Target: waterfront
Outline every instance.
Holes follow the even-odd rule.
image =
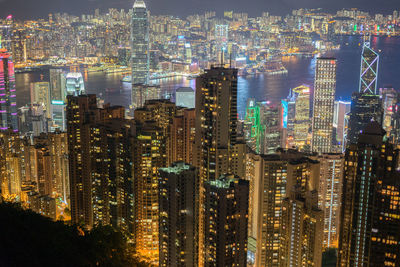
[[[265,74],[259,74],[254,76],[238,77],[238,110],[240,118],[244,116],[247,98],[253,97],[257,100],[267,100],[276,102],[288,95],[289,89],[305,83],[312,87],[313,83],[315,67],[315,58],[291,56],[283,58],[283,64],[288,70],[288,74],[269,76]],[[335,56],[338,60],[337,87],[336,99],[350,100],[351,94],[358,89],[360,65],[361,44],[362,40],[360,36],[344,36],[339,39],[341,46],[340,50],[330,52],[326,56]],[[122,74],[89,73],[84,76],[87,93],[94,93],[113,105],[129,106],[131,97],[131,84],[121,82]],[[381,53],[378,86],[382,87],[390,85],[400,90],[400,37],[373,37],[371,41],[372,47]],[[34,72],[16,74],[17,102],[19,107],[29,103],[30,99],[29,89],[31,82],[43,80],[48,81],[48,72]],[[169,78],[158,81],[162,89],[164,95],[173,94],[174,90],[181,86],[190,86],[195,88],[195,80],[188,80],[184,78]]]

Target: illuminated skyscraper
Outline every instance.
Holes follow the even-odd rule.
[[[244,154],[238,153],[239,149],[237,146],[244,147],[243,143],[239,144],[237,141],[237,69],[218,67],[213,67],[196,79],[196,112],[195,157],[195,165],[199,170],[200,179],[198,180],[202,189],[204,181],[213,181],[225,173],[241,174],[237,173],[238,162],[243,162],[244,158]],[[200,211],[199,248],[199,267],[204,265],[202,254],[205,254],[203,240],[204,228],[202,224],[202,211]],[[204,196],[201,192],[200,203],[204,202]]]
[[[295,88],[292,90],[295,97],[295,110],[294,133],[294,144],[300,151],[305,150],[309,150],[309,131],[311,126],[310,115],[310,96],[311,92],[309,87],[303,85]]]
[[[333,121],[334,103],[336,88],[336,70],[337,64],[335,58],[318,58],[316,64],[315,78],[314,91],[313,112],[312,137],[311,148],[313,152],[322,153],[330,153],[332,149]]]
[[[320,172],[319,187],[318,191],[319,195],[319,208],[324,212],[323,229],[323,248],[337,248],[338,246],[339,233],[341,200],[343,178],[344,160],[343,154],[321,154],[318,159],[320,162]]]
[[[16,132],[18,131],[18,125],[16,95],[15,82],[14,65],[11,57],[9,53],[4,49],[0,49],[0,130],[4,130],[11,129]]]
[[[172,266],[193,267],[197,266],[198,260],[198,225],[199,193],[198,174],[195,168],[191,165],[181,162],[177,162],[167,168],[159,168],[159,185],[160,223],[160,255],[159,266]]]
[[[270,154],[275,153],[278,148],[284,148],[286,145],[286,138],[287,116],[287,110],[288,106],[286,101],[282,101],[278,104],[273,104],[269,102],[263,102],[260,108],[260,119],[261,125],[265,125],[263,128],[263,138],[261,146],[261,153],[266,154]]]
[[[350,112],[351,106],[351,102],[341,101],[335,101],[334,116],[333,125],[335,129],[336,127],[336,140],[341,149],[341,151],[344,151],[345,147],[346,140],[345,139],[347,135],[348,121],[346,117],[349,112]]]
[[[378,76],[379,56],[370,46],[370,42],[365,39],[363,46],[361,58],[360,78],[359,85],[359,92],[362,94],[370,94],[377,95],[377,80]]]
[[[350,144],[345,154],[344,180],[343,187],[338,258],[337,266],[343,267],[348,266],[397,266],[400,262],[400,252],[398,248],[400,240],[400,220],[399,197],[400,193],[399,174],[397,170],[399,152],[395,149],[393,145],[386,141],[385,132],[377,122],[370,122],[358,136],[358,143]]]
[[[205,182],[204,188],[205,192],[205,200],[203,208],[204,216],[204,238],[205,254],[203,255],[204,266],[208,267],[217,266],[246,266],[247,256],[247,244],[248,209],[249,185],[248,181],[241,179],[233,175],[222,175],[219,179]]]
[[[247,102],[246,114],[244,124],[244,135],[247,144],[254,152],[260,153],[261,148],[262,144],[263,134],[263,130],[264,128],[260,121],[260,104],[256,102],[254,98],[250,98]]]
[[[68,73],[66,77],[66,94],[76,96],[85,94],[85,89],[83,77],[81,73]],[[58,100],[62,100],[64,99],[60,99]]]
[[[393,88],[380,88],[379,92],[382,100],[383,115],[382,126],[385,131],[389,134],[390,136],[392,127],[391,123],[394,112],[393,107],[397,104],[398,98],[398,92]]]
[[[378,72],[379,56],[370,46],[370,41],[365,41],[363,47],[361,58],[360,79],[359,92],[352,95],[352,100],[347,139],[349,143],[357,143],[359,133],[373,120],[382,125],[383,113],[382,102],[376,90],[377,84]]]
[[[136,0],[133,6],[133,10],[131,26],[131,45],[132,87],[132,102],[135,108],[139,107],[134,104],[138,101],[134,98],[138,97],[139,93],[135,92],[137,89],[134,85],[148,85],[149,81],[149,66],[150,62],[149,53],[149,13],[147,9],[144,1],[140,0]]]

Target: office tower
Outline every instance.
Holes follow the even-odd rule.
[[[131,53],[132,75],[132,104],[137,102],[136,98],[140,96],[138,92],[141,88],[135,85],[148,85],[149,81],[149,66],[150,62],[149,55],[149,13],[143,0],[136,0],[133,5],[133,9],[131,25]],[[134,108],[141,107],[139,106],[134,106]]]
[[[105,213],[103,219],[98,219],[101,215],[96,202],[102,200],[105,206],[108,199],[100,199],[105,196],[97,192],[98,188],[106,184],[103,193],[108,195],[111,199],[115,193],[126,192],[124,188],[125,184],[130,179],[128,175],[129,171],[128,161],[123,153],[127,153],[127,148],[125,143],[128,139],[127,132],[123,125],[119,127],[115,126],[115,132],[107,132],[109,129],[98,129],[102,123],[109,122],[109,128],[113,127],[113,123],[121,122],[121,124],[128,124],[123,121],[125,112],[123,107],[113,107],[107,106],[104,108],[97,108],[97,100],[95,95],[80,95],[78,96],[67,96],[67,126],[69,161],[69,167],[71,210],[71,218],[73,223],[82,223],[89,229],[103,221],[107,224],[109,219]],[[127,195],[119,197],[119,201],[125,201],[125,205],[129,204],[128,200],[124,197],[130,197]],[[119,162],[118,171],[103,166],[115,166]],[[119,202],[115,200],[110,200],[110,204],[114,204],[122,208]],[[128,223],[129,218],[124,217],[121,219]],[[100,161],[96,161],[98,155]],[[122,153],[117,155],[112,153]],[[118,220],[122,218],[112,218]],[[113,226],[122,226],[113,224]]]
[[[169,148],[172,152],[170,161],[174,162],[179,161],[184,161],[182,162],[193,164],[194,151],[195,129],[195,109],[188,109],[184,108],[184,109],[177,110],[177,114],[173,119],[170,128],[169,138],[168,142],[170,143]]]
[[[206,181],[204,185],[205,195],[204,208],[204,254],[198,255],[203,258],[204,266],[246,266],[247,256],[247,242],[248,210],[249,182],[241,179],[233,175],[222,175],[219,179],[212,181]]]
[[[13,23],[13,19],[12,15],[8,15],[4,21],[3,19],[3,23],[4,24],[0,25],[0,31],[1,41],[0,48],[6,49],[6,51],[12,52],[12,41]]]
[[[57,130],[64,131],[66,130],[66,119],[65,108],[66,106],[64,101],[58,100],[53,100],[52,99],[50,108],[51,114],[51,119],[52,123],[49,130],[53,132]]]
[[[29,113],[31,123],[31,127],[30,131],[31,131],[33,136],[38,136],[42,133],[46,133],[48,130],[48,119],[43,105],[39,104],[31,104],[30,109],[30,115]]]
[[[397,266],[400,260],[398,246],[400,239],[399,228],[400,224],[398,204],[399,190],[399,175],[396,169],[398,164],[398,150],[394,149],[393,145],[386,141],[385,132],[377,122],[373,121],[368,124],[358,136],[358,143],[349,145],[345,155],[345,161],[340,230],[338,261],[337,266]]]
[[[51,103],[50,96],[50,87],[49,82],[33,82],[35,83],[31,83],[30,88],[31,100],[31,104],[38,104],[43,106],[46,113],[46,118],[51,118],[51,111],[50,113],[51,108],[50,103]]]
[[[295,147],[294,134],[294,130],[296,111],[296,100],[295,95],[291,89],[289,95],[287,98],[282,100],[281,103],[287,107],[287,116],[286,141],[285,148],[291,148]]]
[[[175,100],[176,106],[191,108],[195,108],[195,94],[194,90],[190,87],[181,87],[177,89],[176,88],[175,96]]]
[[[376,121],[380,124],[382,124],[383,114],[382,102],[376,90],[377,86],[379,56],[370,46],[370,41],[364,41],[361,59],[359,93],[353,93],[349,123],[348,135],[347,137],[348,143],[357,143],[359,133],[373,120]]]
[[[286,146],[286,138],[287,116],[287,102],[282,101],[281,103],[277,104],[272,104],[268,102],[261,106],[260,111],[260,120],[262,125],[265,125],[263,131],[264,131],[263,136],[262,147],[261,152],[265,154],[270,154],[275,153],[278,148],[282,148]]]
[[[53,102],[53,100],[60,101],[65,101],[66,94],[66,77],[63,72],[62,69],[51,69],[49,70],[50,80],[50,97]]]
[[[382,124],[383,129],[387,132],[388,135],[392,134],[391,133],[392,127],[391,123],[392,121],[392,117],[394,113],[393,108],[397,103],[398,99],[398,95],[397,91],[393,88],[380,88],[379,92],[382,100],[383,115]]]
[[[312,134],[312,139],[311,148],[313,152],[322,153],[330,153],[332,149],[333,121],[334,102],[336,87],[336,67],[337,63],[335,58],[318,58],[316,64],[314,88],[313,113]]]
[[[334,112],[333,126],[336,130],[336,140],[342,150],[340,151],[344,151],[345,147],[348,123],[347,119],[346,121],[346,116],[350,111],[351,106],[351,102],[341,101],[335,101]]]
[[[83,77],[81,73],[68,73],[66,77],[66,94],[69,95],[77,96],[80,95],[85,94],[85,89]],[[59,99],[62,100],[64,99]]]
[[[339,231],[340,221],[340,213],[342,189],[343,178],[344,160],[343,154],[323,154],[318,157],[320,164],[320,174],[318,194],[319,194],[319,208],[324,212],[323,227],[323,248],[338,248]]]
[[[160,216],[159,221],[160,222],[159,229],[160,246],[159,253],[159,266],[197,266],[198,260],[198,223],[199,193],[198,174],[194,166],[181,162],[176,162],[169,167],[159,169],[159,212]]]
[[[359,84],[359,90],[360,94],[370,94],[377,95],[377,80],[378,76],[379,56],[370,46],[370,40],[364,40],[364,42],[361,57],[360,79]]]
[[[140,121],[136,118],[136,134],[134,140],[133,158],[134,192],[134,223],[133,234],[135,242],[135,250],[138,256],[144,260],[155,264],[159,262],[159,204],[158,191],[159,183],[157,169],[167,166],[166,145],[166,140],[163,134],[164,132],[162,128],[158,127],[155,121]]]
[[[311,126],[310,115],[310,88],[306,86],[302,85],[302,86],[297,87],[292,90],[295,98],[295,108],[294,131],[294,144],[300,151],[305,150],[309,150],[309,131]]]
[[[0,130],[4,130],[11,129],[16,132],[18,131],[18,125],[16,95],[15,82],[14,65],[10,55],[5,49],[0,49],[0,91],[3,91],[0,95]]]

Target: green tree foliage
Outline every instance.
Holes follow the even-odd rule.
[[[5,203],[0,203],[0,266],[89,266],[140,266],[133,261],[127,252],[124,236],[119,232],[108,226],[98,227],[89,232],[80,232],[76,226],[70,226],[66,225],[62,222],[54,222],[47,218],[28,210],[25,210],[15,204]]]

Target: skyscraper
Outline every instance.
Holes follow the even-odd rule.
[[[248,207],[249,185],[248,181],[240,179],[236,176],[232,175],[222,175],[219,179],[205,182],[204,188],[205,192],[204,213],[204,254],[198,255],[203,258],[204,266],[208,267],[215,266],[246,266],[247,254],[247,245]]]
[[[136,135],[134,139],[133,160],[133,164],[134,182],[133,186],[134,192],[134,226],[133,234],[135,242],[135,249],[137,254],[141,259],[155,264],[159,262],[159,191],[158,168],[167,167],[166,142],[163,129],[157,126],[156,121],[140,121],[136,119]]]
[[[194,90],[190,87],[181,87],[177,89],[175,93],[176,106],[178,106],[190,108],[195,108],[195,94]]]
[[[128,135],[123,136],[124,131],[117,127],[115,132],[108,132],[107,128],[100,127],[102,122],[107,122],[112,128],[114,121],[123,121],[125,112],[123,107],[113,107],[107,106],[103,109],[97,107],[97,100],[95,95],[67,96],[67,127],[68,141],[71,211],[71,218],[73,223],[82,223],[89,229],[98,224],[110,224],[127,229],[123,225],[111,223],[109,215],[109,206],[100,208],[98,203],[102,203],[102,205],[113,204],[118,205],[117,197],[113,195],[116,192],[121,192],[128,189],[123,189],[121,181],[129,181],[129,165],[130,161],[123,157],[124,155],[117,155],[111,153],[127,153],[126,144],[117,142],[119,137],[127,142]],[[114,172],[112,168],[107,167],[118,163],[118,171]],[[128,220],[128,218],[118,217],[114,214],[113,220]],[[116,197],[113,199],[104,199],[104,196],[111,197]],[[124,198],[125,204],[128,204],[127,199]],[[122,200],[123,196],[118,199]],[[127,193],[124,197],[128,197]]]
[[[65,101],[66,93],[67,95],[66,88],[66,78],[62,70],[63,69],[51,69],[49,70],[50,78],[50,94],[51,100]]]
[[[324,212],[323,229],[323,248],[337,248],[338,246],[339,233],[341,200],[343,179],[344,159],[343,154],[331,154],[323,154],[318,157],[321,165],[320,168],[320,174],[318,194],[319,194],[319,208]]]
[[[159,266],[197,266],[198,260],[198,225],[199,193],[198,174],[194,166],[181,162],[176,162],[169,167],[159,169],[159,182],[160,224],[159,228],[160,234],[160,255]]]
[[[31,99],[31,104],[38,104],[43,106],[45,111],[46,111],[46,116],[47,118],[51,118],[51,109],[50,90],[49,83],[47,82],[33,82],[35,83],[31,83],[30,89]]]
[[[295,110],[294,133],[294,143],[296,147],[300,150],[309,150],[309,132],[311,124],[310,117],[310,96],[311,92],[309,87],[303,85],[298,87],[297,87],[292,90],[295,97]]]
[[[361,56],[360,79],[359,92],[352,95],[352,100],[347,139],[348,143],[357,143],[359,133],[373,120],[382,125],[383,113],[382,102],[376,90],[377,84],[378,72],[379,56],[370,46],[370,42],[365,40]]]
[[[347,115],[350,111],[351,106],[351,102],[341,101],[335,101],[334,116],[334,118],[333,125],[336,130],[336,141],[341,149],[341,151],[344,151],[346,142],[348,124],[348,120],[346,118]]]
[[[302,202],[299,198],[294,196],[300,194],[304,198],[318,187],[319,173],[319,162],[306,157],[304,154],[294,150],[284,150],[280,149],[277,154],[259,155],[248,153],[246,162],[247,166],[247,172],[246,177],[250,183],[250,207],[249,211],[250,229],[249,235],[257,240],[255,266],[288,266],[290,255],[297,254],[296,249],[290,243],[291,234],[286,232],[289,226],[287,223],[290,215],[286,212],[291,209],[293,204]],[[315,197],[309,199],[308,203],[303,203],[296,211],[300,217],[305,214],[312,215],[310,214],[318,215],[315,220],[321,212],[315,204]],[[310,256],[308,260],[317,264],[321,251],[322,239],[314,239],[309,244],[301,248],[308,253],[313,249],[320,248],[314,251],[316,256],[313,260]],[[298,240],[306,240],[306,236],[310,237],[310,233],[317,233],[316,228],[307,234],[302,225],[300,229],[294,230]],[[296,191],[295,195],[290,193]]]
[[[136,99],[139,94],[135,85],[148,85],[149,81],[149,66],[150,62],[149,55],[149,12],[148,12],[144,1],[140,0],[137,0],[134,2],[133,9],[131,27],[131,49],[132,83],[132,102],[133,104],[137,102]],[[134,108],[138,108],[135,105]]]
[[[237,135],[236,131],[237,125],[237,70],[233,69],[218,67],[213,67],[197,78],[196,85],[196,125],[196,137],[195,141],[196,147],[196,157],[201,179],[200,182],[209,180],[212,181],[217,179],[220,175],[230,172],[230,160],[233,148],[236,143]]]
[[[397,266],[400,262],[398,245],[400,241],[400,213],[398,204],[399,194],[399,174],[396,168],[398,164],[398,152],[393,145],[386,141],[385,132],[377,122],[373,121],[368,124],[358,136],[358,143],[349,145],[345,155],[345,166],[342,201],[338,262],[337,266]]]
[[[235,145],[243,146],[237,142],[237,69],[218,67],[213,67],[197,78],[196,83],[196,119],[195,142],[195,165],[199,170],[199,180],[201,190],[202,188],[205,181],[214,181],[223,174],[228,173],[236,174],[234,163],[240,161],[236,158],[243,156],[235,151]],[[203,213],[200,209],[199,238],[199,251],[200,255],[204,255],[204,236]],[[200,198],[200,204],[204,203],[204,190],[201,191]],[[203,257],[199,255],[199,267],[204,265]]]
[[[337,64],[335,58],[318,58],[316,64],[314,91],[313,111],[312,134],[312,140],[311,147],[313,152],[322,153],[327,153],[331,152],[332,148],[333,122],[334,101],[336,89],[336,70]]]
[[[15,78],[14,69],[14,65],[11,57],[9,53],[4,49],[0,49],[0,130],[4,130],[11,129],[16,132],[18,131],[17,105],[16,100]]]
[[[379,56],[370,46],[370,41],[364,40],[361,58],[360,78],[359,85],[359,92],[362,94],[370,94],[377,95],[377,80],[378,76]]]

